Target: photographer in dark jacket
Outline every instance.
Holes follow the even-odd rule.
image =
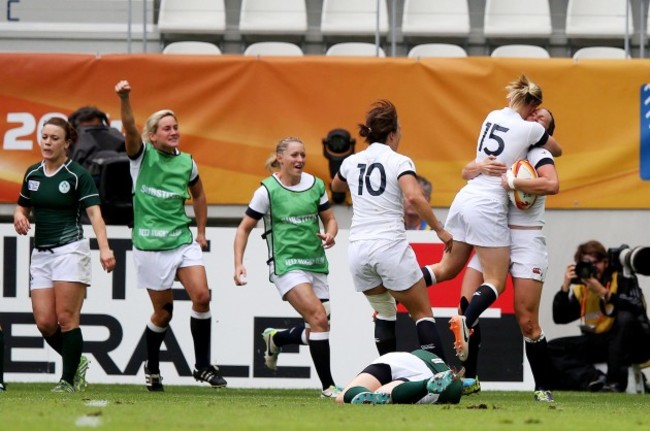
[[[92,173],[92,163],[94,159],[101,155],[100,153],[106,151],[118,153],[126,153],[125,137],[118,129],[111,127],[107,115],[96,107],[92,106],[85,106],[80,108],[69,116],[69,121],[75,128],[78,135],[78,139],[72,150],[71,158],[79,163]]]
[[[69,115],[69,121],[75,128],[79,137],[71,152],[70,157],[89,171],[94,180],[100,194],[103,219],[106,224],[119,224],[131,226],[133,220],[132,197],[132,184],[129,159],[126,153],[125,137],[119,130],[111,126],[107,114],[93,106],[84,106]],[[87,223],[86,219],[82,214],[82,222]]]
[[[650,328],[644,298],[633,269],[619,262],[621,248],[607,251],[601,243],[592,240],[580,245],[575,254],[575,263],[568,265],[561,289],[553,299],[553,318],[555,323],[564,324],[580,319],[581,335],[556,339],[549,342],[548,348],[556,379],[555,389],[623,392],[627,389],[628,367],[632,364],[646,361],[650,356]],[[607,362],[607,375],[600,372],[593,364]]]

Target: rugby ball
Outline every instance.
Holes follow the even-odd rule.
[[[538,177],[537,173],[533,166],[526,160],[517,160],[512,166],[507,174],[509,178],[526,179],[532,179]],[[537,195],[531,194],[516,190],[511,190],[509,193],[510,200],[518,209],[525,210],[531,207],[535,202],[537,198]]]

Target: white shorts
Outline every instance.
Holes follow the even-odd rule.
[[[171,289],[179,268],[195,266],[204,266],[201,247],[196,241],[171,250],[157,251],[144,251],[133,248],[133,254],[137,275],[138,287],[158,291],[162,291]]]
[[[288,292],[295,287],[301,284],[310,284],[317,297],[322,300],[329,300],[329,288],[327,280],[327,275],[323,273],[319,273],[302,270],[294,270],[279,276],[271,274],[271,280],[275,285],[283,300]]]
[[[511,262],[510,273],[514,278],[530,279],[544,283],[548,267],[548,257],[546,241],[542,229],[531,230],[511,229],[512,240],[511,249]]]
[[[548,267],[548,256],[545,238],[541,229],[537,230],[532,230],[512,229],[511,234],[512,242],[510,256],[510,274],[515,278],[530,279],[544,283]],[[481,272],[482,270],[478,257],[475,253],[468,264],[469,267]]]
[[[53,281],[65,281],[82,283],[86,285],[90,285],[92,272],[89,239],[83,239],[58,247],[42,251],[38,251],[35,247],[32,251],[30,269],[30,289],[36,289],[53,288]]]
[[[399,379],[409,381],[416,381],[428,379],[432,377],[433,373],[421,359],[414,355],[408,352],[392,352],[383,355],[373,361],[372,364],[385,364],[391,367],[392,381]]]
[[[381,285],[392,291],[403,291],[409,289],[423,277],[414,252],[407,240],[392,241],[388,240],[361,240],[350,242],[348,250],[348,261],[357,292],[364,292]]]
[[[505,247],[510,245],[510,230],[507,224],[508,203],[488,194],[483,194],[467,191],[464,187],[454,198],[444,225],[445,229],[453,235],[454,240],[476,246],[491,247]]]

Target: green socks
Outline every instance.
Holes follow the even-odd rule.
[[[345,393],[344,396],[344,403],[351,403],[352,399],[357,395],[360,393],[367,392],[373,392],[368,389],[364,387],[360,386],[350,387]]]
[[[62,333],[62,347],[63,368],[62,379],[71,384],[72,386],[74,383],[74,377],[79,364],[83,346],[83,339],[80,327],[75,329]]]

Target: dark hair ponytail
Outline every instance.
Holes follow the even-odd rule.
[[[358,124],[359,133],[365,140],[369,144],[376,142],[385,144],[389,134],[397,131],[398,127],[398,120],[396,107],[389,100],[379,100],[372,105],[366,116],[365,124]]]

